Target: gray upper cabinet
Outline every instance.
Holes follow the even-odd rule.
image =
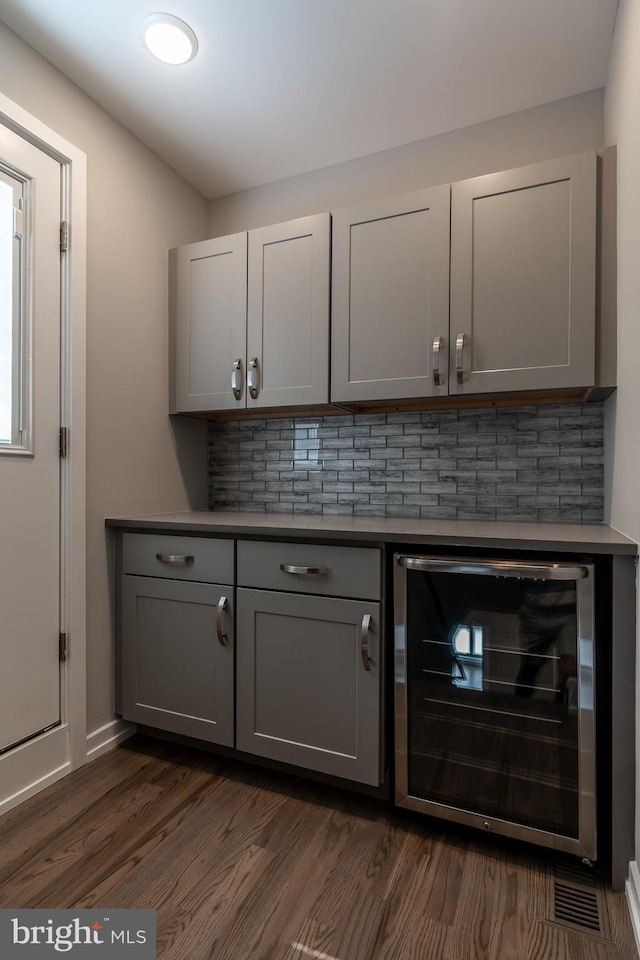
[[[389,400],[455,394],[472,394],[594,386],[595,380],[596,153],[590,152],[333,212],[333,262],[331,399],[335,402]]]
[[[325,213],[249,231],[247,343],[247,407],[291,406],[329,402],[329,323],[330,215]]]
[[[446,185],[336,211],[333,215],[331,398],[334,402],[420,397],[447,393],[449,294],[450,187]]]
[[[302,405],[328,402],[330,217],[328,212],[228,237],[199,242],[178,249],[176,269],[175,324],[172,347],[175,380],[171,412],[190,412]]]
[[[591,152],[452,184],[451,242],[450,394],[584,387],[594,385],[595,338],[596,196],[596,154]]]
[[[247,264],[247,233],[203,241],[179,248],[177,252],[175,295],[175,324],[173,354],[175,385],[171,412],[183,412],[233,409],[237,404],[231,385],[233,363],[239,358],[244,366],[246,350]]]
[[[404,400],[452,395],[589,388],[596,384],[596,267],[597,159],[595,151],[367,203],[237,234],[180,248],[175,255],[177,276],[172,351],[175,360],[171,412],[223,411]],[[330,265],[331,269],[331,321],[329,325]]]

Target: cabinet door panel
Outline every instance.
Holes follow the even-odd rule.
[[[257,398],[247,397],[247,407],[280,406],[327,402],[329,375],[329,214],[325,213],[250,231],[249,238],[248,310],[247,331],[247,361],[254,357],[258,360],[259,392]]]
[[[241,234],[204,241],[180,248],[177,253],[176,356],[176,412],[245,408],[244,392],[238,401],[230,388],[234,360],[240,359],[244,370],[246,347],[246,298],[247,234]]]
[[[378,604],[245,589],[238,589],[237,709],[237,748],[247,752],[364,783],[380,784],[380,625]],[[365,670],[360,649],[363,616],[371,616],[369,636],[370,670]]]
[[[233,746],[234,734],[234,684],[232,600],[228,588],[215,585],[161,580],[146,577],[124,576],[122,598],[123,674],[123,715],[126,719],[216,743]],[[223,631],[226,635],[225,647],[220,644],[216,631],[217,605],[222,595],[228,598],[223,618]]]
[[[333,401],[389,399],[445,393],[448,369],[449,221],[450,187],[444,186],[335,211],[333,215],[332,385],[331,396]],[[433,340],[441,336],[441,384],[436,386],[433,376]]]
[[[588,386],[594,384],[596,156],[588,153],[453,184],[452,192],[451,337],[450,393],[469,393]],[[458,381],[455,342],[464,333],[463,382]]]

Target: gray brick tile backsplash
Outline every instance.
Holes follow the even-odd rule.
[[[396,413],[210,422],[208,434],[208,471],[209,507],[215,510],[250,510],[255,512],[320,514],[433,519],[486,519],[559,522],[601,522],[604,514],[603,405],[596,403],[581,406],[570,404]]]

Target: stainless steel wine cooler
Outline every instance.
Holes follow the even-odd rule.
[[[596,860],[594,677],[594,573],[592,564],[450,558],[399,553],[394,555],[396,803],[400,806]]]

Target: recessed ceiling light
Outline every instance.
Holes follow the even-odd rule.
[[[194,57],[197,51],[198,45],[196,36],[189,26],[177,17],[167,14],[159,13],[146,16],[143,21],[143,36],[146,47],[158,59],[169,64],[179,64],[186,63]]]

